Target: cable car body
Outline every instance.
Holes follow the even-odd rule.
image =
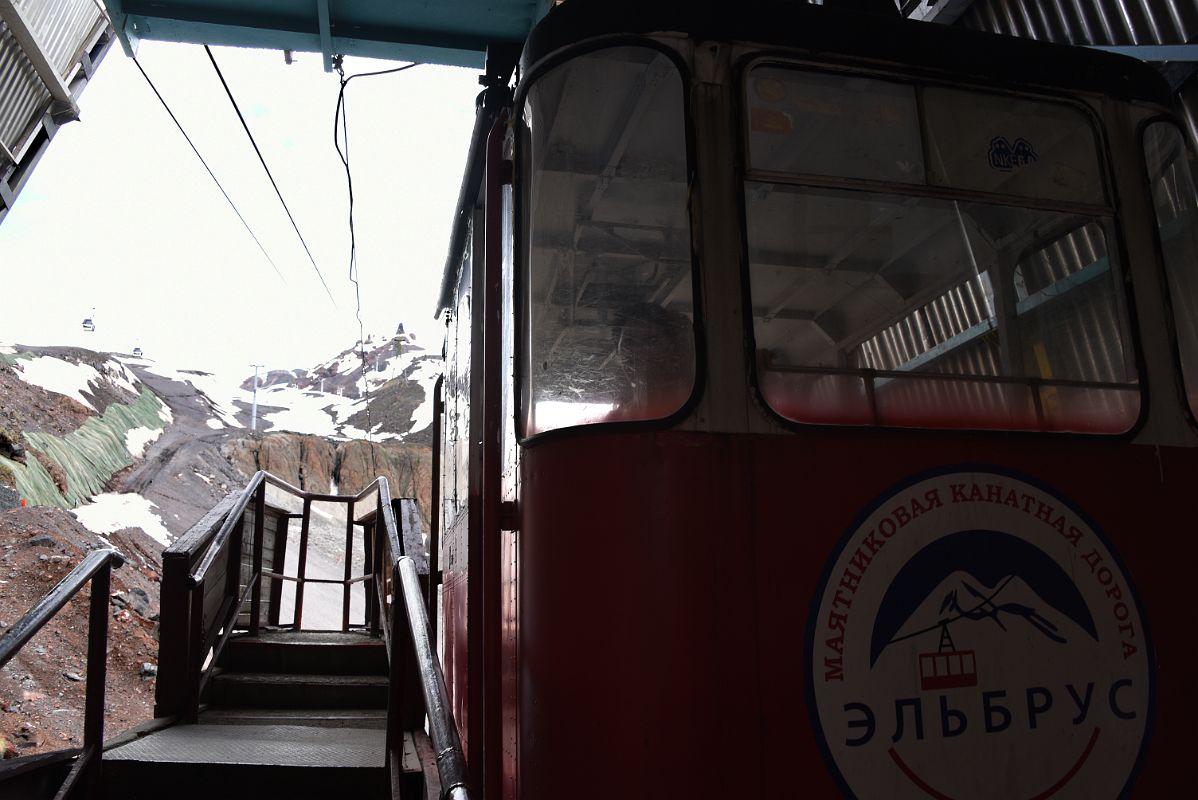
[[[447,324],[446,373],[437,390],[432,583],[443,665],[473,780],[486,798],[833,797],[900,798],[1165,797],[1188,780],[1187,754],[1198,701],[1188,669],[1190,610],[1180,594],[1198,560],[1188,502],[1198,479],[1198,333],[1194,291],[1198,222],[1190,156],[1166,86],[1147,65],[1102,53],[794,4],[570,3],[554,8],[526,42],[514,91],[497,79],[482,96],[440,303]]]
[[[94,332],[95,328],[94,319],[90,318],[85,318],[82,322],[82,329],[86,332]]]

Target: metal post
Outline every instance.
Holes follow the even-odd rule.
[[[262,365],[257,364],[252,364],[255,370],[253,384],[253,391],[251,415],[251,431],[256,431],[257,403],[256,396],[258,387],[259,369]]]
[[[346,539],[345,552],[343,596],[342,631],[348,631],[350,620],[350,605],[352,585],[349,581],[352,577],[352,564],[354,529],[354,516],[355,504],[351,499],[347,504]]]
[[[294,608],[293,629],[301,629],[302,616],[306,570],[306,559],[311,513],[311,498],[305,497],[303,503],[299,552],[299,560],[297,568],[297,579]]]
[[[206,655],[204,651],[205,632],[204,627],[204,602],[205,584],[202,580],[192,589],[191,630],[191,644],[189,648],[190,663],[189,667],[188,698],[186,713],[188,721],[195,723],[198,718],[200,699],[200,685],[202,677],[203,665]]]
[[[426,604],[430,617],[431,640],[437,641],[438,597],[437,592],[441,582],[440,552],[441,508],[441,491],[442,477],[441,468],[444,405],[443,394],[444,377],[440,376],[434,385],[432,469],[431,503],[429,533],[429,577]]]
[[[392,580],[391,627],[389,677],[391,690],[388,699],[388,714],[386,735],[388,766],[393,782],[401,770],[404,734],[404,690],[408,671],[405,659],[410,649],[407,641],[410,635],[407,622],[403,615],[402,587],[397,567],[392,566],[389,570]]]
[[[289,536],[289,526],[291,515],[276,515],[276,532],[274,542],[274,556],[272,566],[272,571],[281,575],[285,573],[286,553],[287,543]],[[278,626],[284,581],[275,578],[270,584],[268,625]]]
[[[382,495],[380,491],[376,498],[376,505],[374,521],[370,531],[372,540],[369,561],[369,567],[374,580],[368,596],[368,607],[371,617],[370,633],[374,636],[378,636],[381,631],[381,616],[385,609],[385,605],[380,603],[380,588],[386,584],[382,573],[384,542],[386,536],[385,523],[383,512]]]
[[[232,529],[228,540],[229,544],[226,553],[226,596],[235,609],[240,598],[242,564],[242,558],[246,512],[243,510],[241,517]],[[233,620],[234,625],[237,620]]]
[[[366,524],[363,528],[363,546],[364,564],[363,573],[372,576],[377,574],[374,568],[374,539],[377,525],[382,521],[376,518],[374,522]],[[368,630],[373,634],[377,635],[376,604],[374,600],[374,580],[368,579],[363,583],[364,591],[365,623]]]
[[[90,792],[96,787],[100,766],[100,755],[103,749],[103,728],[105,697],[108,623],[109,617],[111,563],[106,563],[104,567],[96,573],[92,580],[90,597],[84,729],[84,756],[95,763],[89,764],[87,782]]]
[[[253,562],[250,579],[254,582],[251,593],[250,636],[258,636],[260,623],[260,607],[262,578],[265,522],[266,489],[268,484],[263,480],[256,493],[256,506],[254,520]]]

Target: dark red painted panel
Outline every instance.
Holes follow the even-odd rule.
[[[1032,477],[1078,505],[1105,533],[1139,590],[1143,611],[1155,636],[1159,662],[1157,720],[1134,797],[1164,797],[1178,784],[1198,710],[1198,695],[1188,674],[1191,612],[1183,595],[1198,557],[1189,499],[1198,481],[1198,453],[1104,441],[865,431],[815,431],[794,436],[745,436],[680,433],[585,435],[540,442],[524,450],[519,566],[519,786],[523,800],[570,798],[750,797],[781,790],[781,796],[839,797],[820,753],[807,712],[804,653],[806,622],[822,571],[841,535],[857,515],[891,487],[917,474],[955,464],[986,464]]]
[[[468,665],[467,611],[468,589],[467,573],[463,571],[447,571],[443,577],[442,602],[444,618],[444,653],[445,677],[451,705],[465,752],[469,754],[468,729],[468,688],[469,684]]]

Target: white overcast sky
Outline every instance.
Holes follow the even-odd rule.
[[[312,366],[353,345],[358,338],[353,289],[348,279],[349,236],[346,179],[332,142],[338,76],[323,72],[320,54],[298,53],[288,66],[281,52],[214,48],[215,55],[337,303],[330,303],[201,47],[144,41],[138,58],[286,278],[280,281],[128,58],[114,45],[80,99],[81,121],[64,125],[0,228],[0,342],[40,345],[70,344],[125,353],[140,345],[148,356],[174,367],[244,372],[250,362],[286,369]],[[395,75],[358,78],[346,88],[363,318],[367,333],[390,333],[401,320],[427,350],[440,351],[442,326],[432,319],[479,89],[475,70],[422,65]],[[347,58],[346,74],[395,67],[396,63]],[[94,309],[97,331],[86,335],[80,324]]]

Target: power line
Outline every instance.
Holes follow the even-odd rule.
[[[352,172],[350,168],[347,105],[345,98],[346,86],[355,78],[377,76],[401,72],[419,65],[414,63],[390,69],[345,76],[341,56],[336,56],[334,63],[340,77],[340,87],[334,117],[333,139],[335,148],[346,172],[348,195],[348,224],[350,236],[349,281],[354,284],[356,307],[355,313],[359,328],[359,353],[362,364],[363,386],[365,397],[366,432],[369,441],[372,434],[370,423],[370,391],[367,377],[364,328],[361,313],[360,279],[357,271],[356,240],[354,221],[354,198]],[[344,150],[341,146],[344,139]]]
[[[336,302],[291,212],[284,199],[282,194],[242,113],[221,71],[209,46],[203,46],[226,93],[275,191],[321,283],[334,306]]]
[[[249,225],[247,221],[216,176],[164,98],[139,62],[136,57],[132,59],[135,65],[200,162],[203,166],[260,250],[281,280],[286,284],[286,279]]]

